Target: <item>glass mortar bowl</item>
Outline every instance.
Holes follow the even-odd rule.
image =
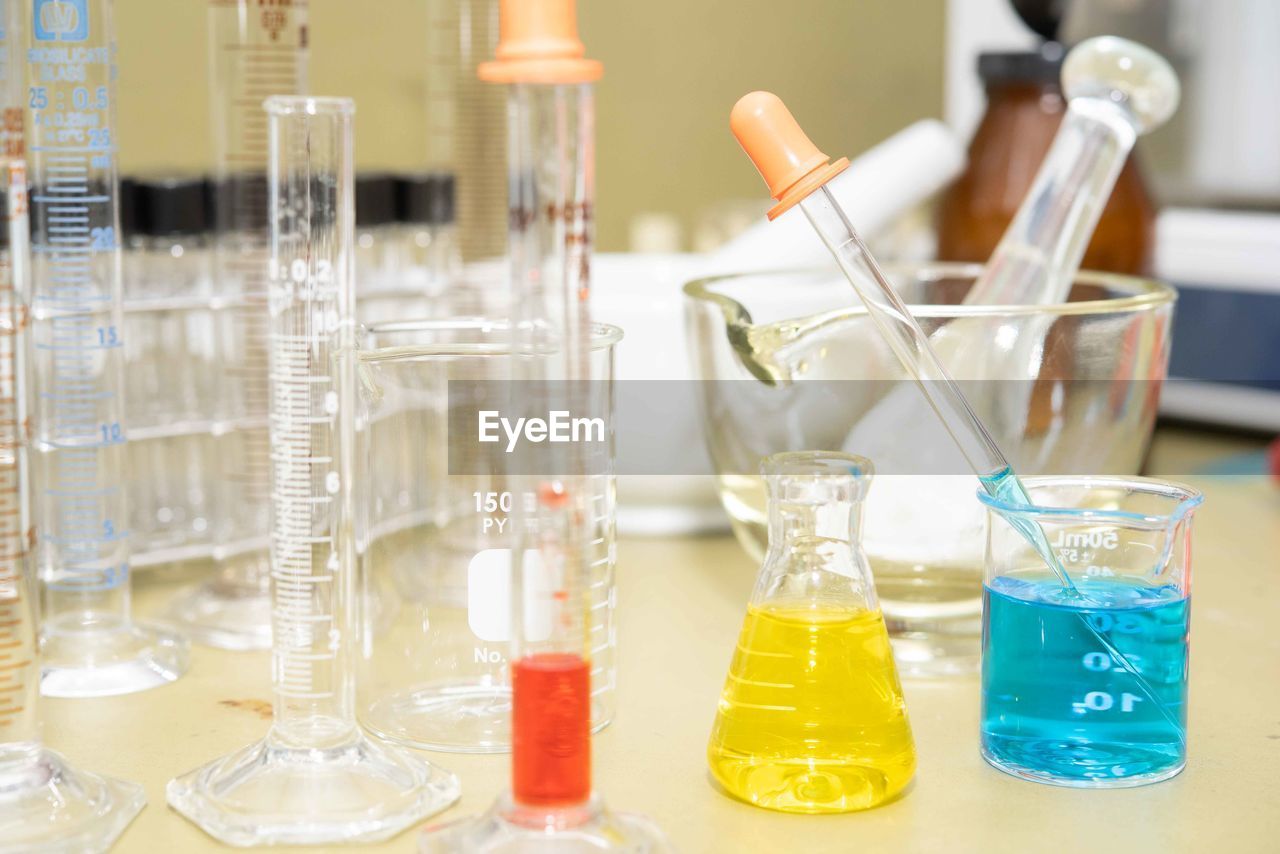
[[[763,456],[790,450],[844,451],[871,457],[879,473],[867,499],[863,538],[902,672],[917,677],[973,673],[978,662],[985,518],[974,493],[975,482],[932,412],[884,343],[847,281],[833,268],[705,277],[684,285],[686,333],[701,405],[704,434],[716,475],[719,495],[739,542],[754,559],[762,558],[767,539],[765,489],[756,471]],[[965,306],[961,301],[982,266],[969,264],[887,265],[886,271],[994,437],[1020,474],[1136,474],[1141,464],[1153,427],[1169,355],[1174,289],[1156,281],[1094,272],[1079,273],[1066,303],[1046,306]]]

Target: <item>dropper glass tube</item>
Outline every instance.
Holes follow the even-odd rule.
[[[356,566],[354,409],[356,405],[352,101],[348,99],[276,96],[265,102],[269,120],[269,197],[268,318],[270,420],[273,725],[264,740],[169,782],[168,803],[222,842],[235,845],[318,844],[382,840],[451,804],[459,795],[458,779],[405,750],[376,743],[364,734],[354,717],[354,684],[360,621]]]
[[[213,279],[224,366],[213,417],[217,466],[212,535],[215,571],[211,579],[179,594],[169,609],[169,618],[199,643],[234,650],[265,649],[271,646],[270,566],[268,557],[269,495],[269,457],[266,319],[268,238],[267,119],[260,105],[270,95],[301,94],[308,90],[308,0],[265,4],[248,0],[208,0],[211,124],[215,158],[213,206],[215,242]]]
[[[124,462],[127,435],[124,405],[123,337],[115,126],[115,48],[111,0],[90,0],[83,4],[30,3],[27,56],[30,115],[32,298],[36,498],[35,516],[41,535],[37,548],[42,594],[42,692],[48,696],[77,697],[112,695],[148,689],[176,680],[187,668],[187,642],[181,636],[136,624],[130,614],[130,554]]]
[[[427,852],[606,851],[666,851],[664,834],[645,818],[609,812],[591,786],[591,701],[593,525],[591,478],[603,474],[584,443],[571,443],[555,454],[526,453],[514,462],[521,499],[514,502],[517,538],[511,573],[512,785],[485,814],[426,831],[421,846]],[[572,0],[505,0],[501,7],[502,40],[495,61],[479,67],[482,81],[508,84],[509,251],[511,276],[513,404],[520,413],[561,409],[574,413],[590,406],[593,378],[590,367],[590,266],[594,210],[594,82],[601,74],[600,64],[583,58]],[[531,31],[557,48],[534,58],[518,46]]]
[[[7,850],[78,851],[107,849],[144,806],[146,799],[141,786],[80,771],[42,743],[39,692],[40,667],[35,619],[32,541],[35,532],[30,505],[29,462],[27,301],[29,297],[26,171],[18,145],[18,159],[6,157],[0,164],[0,211],[4,216],[0,237],[0,846]],[[6,25],[5,36],[16,31]]]
[[[1025,490],[1012,467],[937,356],[924,333],[901,300],[824,183],[798,203],[860,297],[878,331],[920,389],[987,493],[1001,499],[1029,502]],[[1040,527],[1032,522],[1013,521],[1057,576],[1066,591],[1075,589]]]

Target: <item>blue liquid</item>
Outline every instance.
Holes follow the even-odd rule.
[[[1189,601],[1172,586],[1153,587],[1135,578],[1112,577],[1087,578],[1077,582],[1078,596],[1063,590],[1060,582],[1042,569],[999,578],[984,588],[982,751],[989,762],[1006,771],[1040,781],[1079,786],[1138,785],[1175,775],[1185,763],[1185,748]]]

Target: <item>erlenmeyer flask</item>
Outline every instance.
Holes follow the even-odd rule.
[[[769,494],[769,547],[752,596],[724,687],[707,754],[712,774],[732,795],[764,808],[803,813],[843,812],[875,807],[901,792],[915,773],[915,750],[900,683],[866,558],[859,543],[861,505],[871,478],[871,462],[861,457],[832,452],[797,452],[769,456],[761,466]]]

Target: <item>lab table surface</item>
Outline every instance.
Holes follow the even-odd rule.
[[[704,748],[756,568],[729,536],[621,540],[618,545],[620,659],[617,720],[594,740],[596,788],[616,810],[642,812],[658,820],[681,852],[832,852],[1033,851],[1276,851],[1280,838],[1280,490],[1260,478],[1215,478],[1194,481],[1208,496],[1195,525],[1188,766],[1180,776],[1158,785],[1118,790],[1080,790],[1043,786],[1009,777],[987,766],[978,753],[979,686],[977,676],[940,681],[909,680],[904,684],[918,751],[918,775],[903,797],[872,811],[834,816],[796,816],[764,811],[730,799],[716,789],[707,772]],[[165,804],[166,780],[261,737],[269,726],[271,691],[267,653],[229,653],[196,646],[189,673],[176,683],[147,693],[92,700],[45,700],[45,739],[79,766],[143,783],[150,803],[121,837],[117,852],[197,852],[221,847]],[[508,756],[434,753],[430,759],[460,774],[464,795],[439,821],[484,810],[508,781]],[[144,613],[172,590],[140,573],[136,596]],[[417,828],[370,848],[404,852],[415,850]]]

